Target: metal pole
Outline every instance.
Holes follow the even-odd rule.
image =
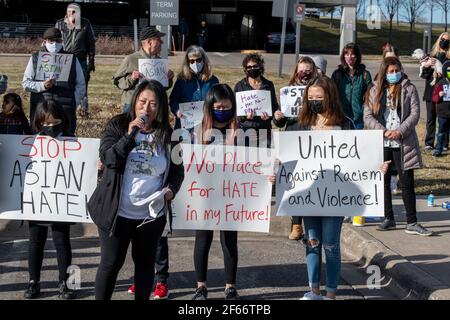
[[[429,30],[428,45],[428,49],[431,50],[431,41],[432,35],[433,19],[433,0],[431,1],[430,16],[430,23]]]
[[[284,0],[283,20],[282,31],[280,47],[279,67],[278,70],[278,77],[281,77],[282,73],[283,56],[284,52],[285,41],[286,33],[287,14],[288,10],[288,0]]]
[[[161,48],[161,58],[163,59],[167,59],[168,57],[168,49],[167,44],[169,40],[168,33],[169,26],[156,26],[156,27],[160,32],[165,33],[165,36],[163,38],[163,44]]]
[[[134,30],[134,47],[135,51],[137,51],[139,50],[138,35],[138,23],[137,19],[135,19],[133,20]]]
[[[296,23],[296,40],[295,57],[295,63],[296,65],[299,58],[300,48],[300,41],[301,27],[301,23],[302,22],[298,21]]]

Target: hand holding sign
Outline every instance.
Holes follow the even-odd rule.
[[[195,102],[179,103],[179,110],[177,113],[181,121],[181,127],[187,129],[192,128],[201,123],[203,118],[203,109],[204,101],[193,101]]]
[[[280,89],[280,96],[281,112],[287,117],[297,117],[299,113],[301,108],[304,91],[307,86],[288,86]]]
[[[68,81],[71,70],[73,55],[71,54],[66,54],[43,52],[39,52],[38,60],[36,70],[36,75],[35,79],[38,81],[44,81],[50,79],[54,79],[60,81]]]
[[[161,83],[164,87],[168,87],[169,80],[168,75],[169,75],[168,68],[168,59],[139,59],[138,63],[139,65],[139,71],[142,75],[142,77],[148,80],[155,80]]]

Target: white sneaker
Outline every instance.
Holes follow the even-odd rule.
[[[391,176],[390,186],[392,194],[397,194],[398,192],[397,186],[398,180],[397,176]]]
[[[304,294],[304,296],[299,300],[324,300],[322,295],[318,295],[311,291]]]

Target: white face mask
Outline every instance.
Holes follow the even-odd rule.
[[[51,53],[56,53],[62,50],[63,46],[63,44],[62,43],[54,42],[53,43],[45,42],[45,46],[47,50]]]
[[[198,62],[193,62],[195,63],[189,64],[191,70],[196,74],[200,73],[202,71],[204,64],[203,62],[197,63]]]

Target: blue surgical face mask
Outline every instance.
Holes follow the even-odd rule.
[[[229,121],[233,118],[234,114],[233,110],[231,109],[227,110],[212,110],[212,113],[213,119],[221,123],[225,123]]]
[[[51,42],[45,42],[45,46],[49,53],[55,53],[60,52],[63,47],[63,44],[58,42],[54,42],[50,43]]]
[[[394,73],[387,73],[386,76],[386,80],[387,80],[389,84],[394,84],[398,83],[401,79],[402,78],[402,74],[401,72],[398,72]]]

